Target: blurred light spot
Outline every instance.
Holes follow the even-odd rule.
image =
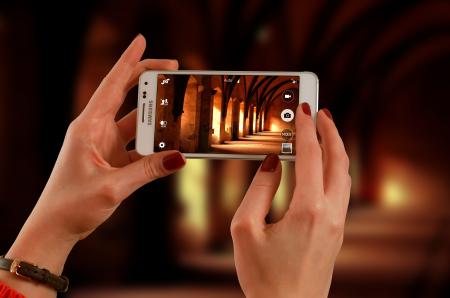
[[[178,192],[177,194],[180,201],[184,208],[184,212],[182,220],[185,224],[194,229],[201,234],[205,234],[207,231],[207,189],[206,184],[207,160],[195,159],[191,159],[179,173],[177,176],[178,180],[177,181],[178,186],[176,188]]]
[[[202,56],[197,53],[193,52],[190,52],[181,57],[180,61],[182,61],[183,67],[185,69],[207,69],[208,67],[205,60]]]
[[[253,131],[256,132],[256,119],[257,121],[256,107],[253,107],[252,114],[253,112]]]
[[[269,26],[262,26],[264,27],[260,27],[256,34],[256,39],[259,43],[263,44],[269,42],[271,38],[271,31]]]
[[[240,104],[239,121],[239,132],[240,136],[243,136],[244,128],[244,102],[241,102]]]
[[[265,117],[264,118],[262,112],[260,118],[261,119],[261,123],[262,131],[264,131]]]
[[[220,90],[214,89],[218,91],[214,96],[213,109],[213,114],[212,127],[213,131],[212,140],[213,143],[218,143],[220,140],[220,132],[221,112],[221,106],[222,96]]]
[[[395,208],[404,206],[406,203],[406,190],[400,182],[392,178],[388,178],[383,182],[381,192],[381,200],[383,205],[390,208]]]
[[[293,167],[291,162],[285,161],[281,161],[282,169],[282,175],[279,187],[274,197],[272,205],[272,214],[275,221],[279,220],[283,216],[287,209],[290,201],[291,192],[292,190],[292,186],[289,179],[293,174]]]
[[[226,116],[225,125],[225,132],[226,132],[230,134],[231,132],[232,117],[233,103],[232,99],[230,98],[228,102],[227,109],[226,111],[228,111]]]
[[[281,131],[280,129],[276,124],[272,123],[270,126],[270,131],[276,132]]]
[[[242,191],[245,187],[244,181],[246,180],[247,172],[246,168],[247,162],[240,160],[229,160],[223,163],[222,169],[222,173],[218,173],[218,177],[221,177],[221,192],[223,201],[222,202],[222,208],[229,213],[233,214],[237,208],[242,198]]]
[[[237,199],[239,196],[240,192],[240,188],[239,186],[233,178],[227,177],[229,179],[225,179],[225,180],[222,185],[222,198],[223,198],[222,202],[223,206],[226,211],[231,213],[235,211],[236,209],[236,203]]]

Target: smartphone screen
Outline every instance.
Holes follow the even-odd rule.
[[[295,156],[295,117],[296,109],[299,103],[299,94],[300,76],[247,75],[157,74],[154,144],[153,152],[175,149],[185,153],[207,155],[211,154],[254,155],[265,155],[272,153],[290,156]]]

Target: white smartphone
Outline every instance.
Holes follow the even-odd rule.
[[[245,159],[260,160],[270,153],[279,154],[281,160],[295,160],[295,115],[297,106],[303,102],[308,102],[314,120],[318,107],[318,77],[312,72],[267,72],[233,71],[146,71],[140,76],[137,109],[136,149],[139,154],[146,155],[161,151],[174,149],[179,151],[189,158],[228,159]]]

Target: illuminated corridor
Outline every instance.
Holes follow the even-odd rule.
[[[277,132],[263,131],[264,132],[259,132],[252,135],[247,135],[243,137],[239,137],[239,140],[233,141],[225,141],[224,144],[213,144],[212,147],[214,150],[214,152],[221,153],[232,153],[247,152],[250,154],[264,154],[267,152],[275,153],[278,154],[281,149],[281,144],[285,142],[281,136],[281,132]]]
[[[160,98],[167,98],[168,102],[164,107],[157,109],[156,123],[166,123],[155,130],[155,144],[162,142],[166,145],[163,150],[175,149],[185,153],[225,153],[266,155],[270,153],[279,154],[294,154],[295,111],[298,105],[299,91],[299,77],[283,76],[231,75],[233,76],[217,75],[208,76],[200,75],[160,75],[159,81],[167,79],[173,83],[165,84],[159,84],[157,93]],[[285,142],[280,136],[284,132]]]

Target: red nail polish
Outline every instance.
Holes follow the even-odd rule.
[[[166,170],[172,171],[180,168],[185,165],[185,161],[182,156],[179,152],[175,152],[163,158],[163,165]]]
[[[305,102],[301,104],[301,107],[303,111],[306,115],[311,116],[311,112],[310,107],[308,103]]]
[[[267,155],[263,162],[261,166],[261,171],[264,172],[273,172],[276,170],[279,163],[279,159],[278,155],[274,154],[271,154]]]
[[[324,108],[322,109],[325,114],[329,119],[333,120],[333,118],[330,112],[327,108]]]

